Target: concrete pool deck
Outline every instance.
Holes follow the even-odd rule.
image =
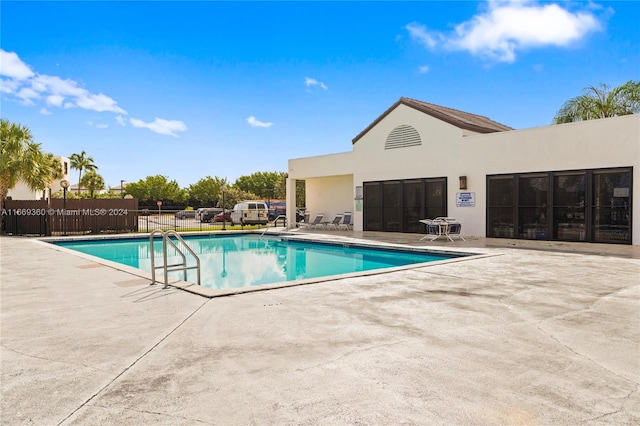
[[[353,238],[422,247],[448,248],[494,255],[477,259],[389,273],[210,299],[179,290],[147,285],[149,280],[22,238],[0,238],[1,423],[15,425],[134,425],[143,424],[178,425],[295,424],[309,425],[394,424],[441,425],[583,425],[640,424],[640,247],[479,239],[451,243],[418,241],[422,235],[345,232],[331,232],[328,237]]]

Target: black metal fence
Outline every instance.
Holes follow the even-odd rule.
[[[183,211],[169,210],[148,210],[144,209],[139,212],[138,226],[139,232],[150,232],[156,229],[169,230],[174,230],[179,232],[192,231],[252,229],[258,228],[261,226],[239,225],[233,225],[228,221],[211,221],[207,220],[203,222],[197,218],[187,217],[183,217],[175,214]]]
[[[202,221],[194,217],[184,217],[184,211],[160,209],[138,209],[137,199],[69,199],[65,200],[53,199],[50,204],[45,200],[6,200],[2,214],[2,235],[34,235],[39,236],[147,232],[157,229],[179,231],[177,232],[237,229],[254,229],[260,226],[249,226],[233,225],[227,221]],[[286,226],[286,221],[282,217],[277,225]]]
[[[138,232],[138,218],[139,214],[137,200],[133,199],[54,199],[49,202],[45,200],[13,200],[7,199],[4,203],[2,214],[2,233],[6,235],[36,235],[40,236]]]

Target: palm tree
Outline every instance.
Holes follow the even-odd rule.
[[[94,162],[93,158],[87,156],[84,150],[79,154],[75,153],[69,157],[70,163],[71,168],[79,170],[78,187],[78,195],[80,192],[81,187],[80,183],[82,176],[82,170],[90,171],[94,171],[98,169]]]
[[[64,176],[64,170],[60,158],[50,153],[45,153],[43,161],[43,166],[37,170],[38,174],[34,173],[33,179],[38,182],[38,187],[46,191],[46,189],[51,187],[54,182],[63,178]]]
[[[94,170],[90,170],[85,174],[78,184],[88,189],[90,193],[90,197],[93,198],[95,191],[99,190],[104,189],[105,183],[103,177]]]
[[[553,122],[557,124],[610,117],[628,115],[640,112],[640,82],[631,80],[626,83],[612,89],[606,84],[600,83],[599,87],[589,86],[583,90],[584,94],[568,100],[555,115]]]
[[[34,142],[31,132],[27,127],[4,119],[0,119],[0,191],[1,207],[4,207],[4,202],[10,189],[14,187],[20,181],[24,181],[31,190],[40,191],[47,187],[61,172],[60,162],[54,155],[43,152],[40,144]]]

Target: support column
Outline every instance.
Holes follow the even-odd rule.
[[[286,183],[286,206],[287,226],[290,228],[294,228],[296,223],[296,185],[297,179],[287,178]]]

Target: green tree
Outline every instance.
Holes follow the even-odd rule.
[[[556,114],[553,121],[556,124],[566,123],[632,114],[640,112],[640,82],[631,80],[626,83],[612,89],[607,85],[600,83],[599,87],[589,86],[583,90],[583,94],[567,101]]]
[[[90,170],[85,173],[80,182],[81,186],[89,190],[89,194],[90,198],[94,198],[94,195],[96,191],[104,189],[105,186],[105,182],[102,176],[98,174],[95,170]]]
[[[140,200],[149,201],[166,200],[179,201],[183,201],[186,193],[179,187],[178,183],[174,180],[169,181],[168,177],[161,175],[156,175],[154,176],[149,176],[137,182],[129,183],[126,187],[125,192]]]
[[[69,157],[71,169],[79,170],[78,187],[78,195],[80,192],[80,184],[83,170],[87,171],[94,171],[98,169],[94,162],[93,158],[86,155],[86,152],[83,150],[80,154],[74,153]]]
[[[53,180],[62,175],[60,160],[51,154],[43,152],[40,144],[34,142],[32,134],[27,127],[4,119],[0,119],[0,191],[1,207],[3,208],[9,190],[13,188],[20,181],[25,182],[30,189],[36,191],[42,191],[51,184]]]
[[[247,176],[241,176],[235,180],[234,186],[240,190],[256,194],[258,199],[281,199],[285,198],[285,182],[288,175],[284,172],[257,172]]]
[[[223,208],[231,210],[238,202],[246,200],[255,200],[261,198],[254,193],[242,190],[234,186],[228,186],[225,192],[224,197],[224,206],[222,200],[222,193],[220,193],[220,197],[218,201],[217,206]]]
[[[229,185],[226,180],[218,177],[213,177],[207,176],[206,178],[200,179],[197,183],[190,185],[187,191],[189,200],[200,206],[213,206],[221,197],[221,187],[226,185],[228,187]]]
[[[51,187],[56,180],[61,180],[64,176],[64,170],[60,158],[51,153],[45,153],[43,160],[44,166],[38,170],[40,173],[35,174],[33,178],[34,184],[43,191],[43,198],[46,197],[46,190]]]
[[[302,208],[306,206],[306,182],[303,180],[297,180],[296,183],[296,207],[302,207]]]

